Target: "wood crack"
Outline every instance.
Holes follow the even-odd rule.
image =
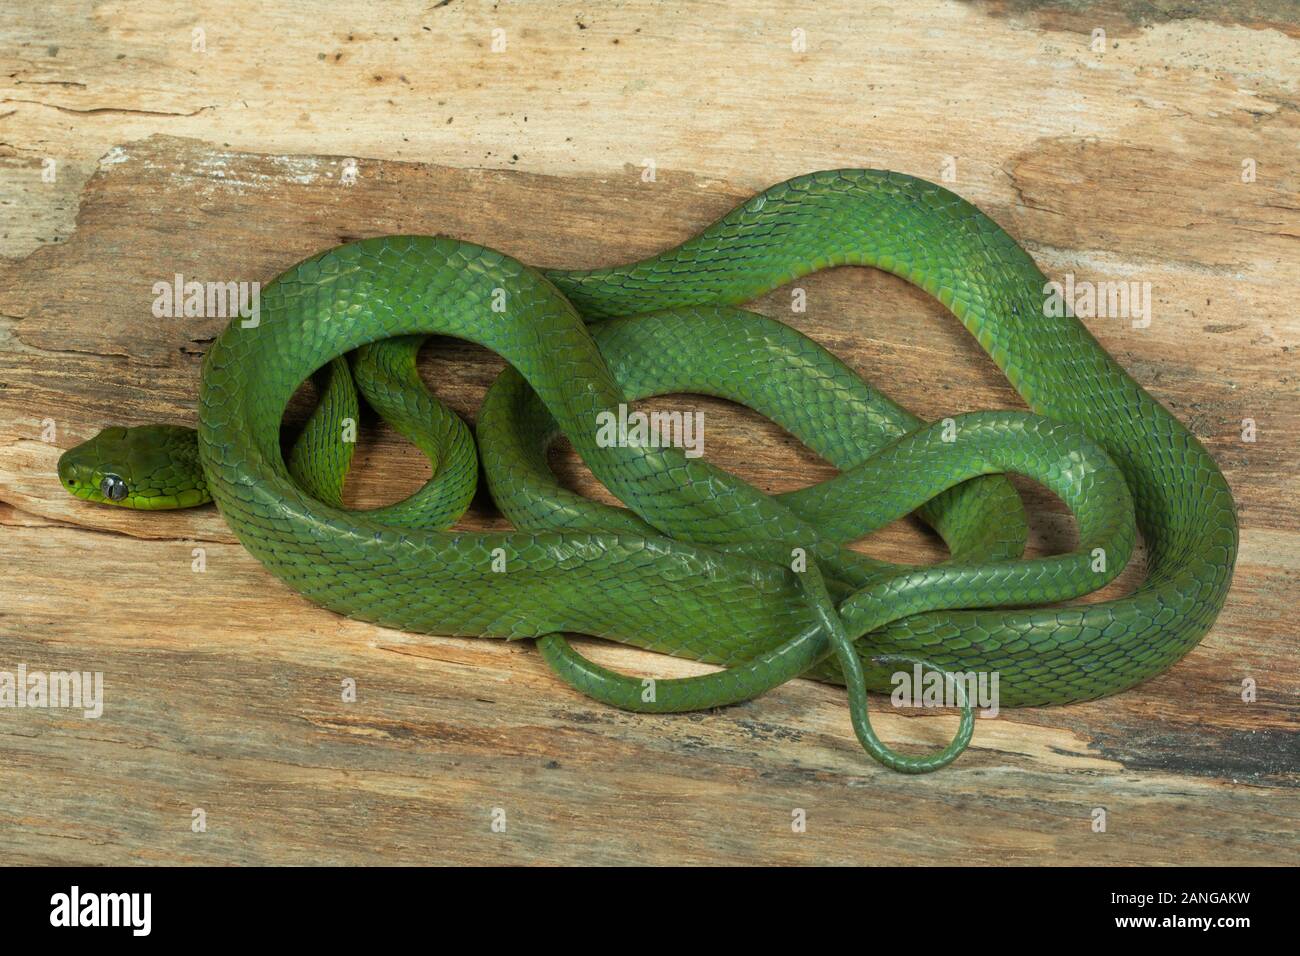
[[[192,117],[216,109],[215,105],[204,106],[189,112],[183,112],[137,108],[105,107],[80,108],[22,98],[7,98],[0,103],[15,103],[39,106],[57,110],[66,113],[80,115],[136,115],[182,117]]]

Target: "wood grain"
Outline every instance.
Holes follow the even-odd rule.
[[[59,4],[0,13],[0,668],[104,672],[105,714],[94,721],[63,709],[0,709],[0,863],[638,863],[1300,863],[1300,658],[1292,621],[1297,594],[1297,331],[1296,23],[1285,5],[1209,5],[1180,20],[1125,4],[941,3],[872,11],[832,2],[792,15],[784,5],[688,6],[682,16],[641,1],[589,12],[567,4],[496,10],[457,3],[348,11],[269,5]],[[529,645],[415,636],[344,620],[298,599],[243,551],[213,509],[152,516],[87,506],[64,495],[52,475],[57,454],[111,423],[193,422],[201,356],[224,320],[153,317],[153,283],[172,279],[266,281],[304,256],[346,239],[397,232],[442,233],[488,244],[541,267],[624,262],[682,240],[755,190],[788,175],[830,165],[883,165],[938,180],[947,156],[957,157],[956,189],[1006,226],[1052,276],[1151,282],[1155,313],[1148,329],[1113,318],[1088,322],[1100,342],[1205,442],[1224,468],[1240,507],[1243,545],[1230,601],[1209,637],[1169,673],[1106,702],[1005,713],[978,723],[973,748],[951,769],[906,779],[870,764],[853,739],[842,689],[800,680],[738,708],[680,717],[624,714],[584,700],[557,683]],[[924,295],[888,275],[842,268],[807,279],[808,312],[792,313],[788,288],[755,304],[821,342],[923,417],[1022,403],[960,325]],[[676,398],[707,413],[706,457],[773,492],[833,474],[772,424],[720,401]],[[367,421],[348,500],[361,507],[401,497],[428,467],[381,424]],[[502,362],[475,346],[438,340],[423,359],[428,384],[469,420]],[[956,718],[904,716],[876,700],[875,719],[885,739],[915,748],[941,744]],[[1073,527],[1052,497],[1027,487],[1035,554],[1070,547]],[[931,536],[903,521],[862,545],[881,557],[926,561],[942,554]],[[598,660],[665,676],[700,672],[697,665],[587,642]],[[554,461],[571,487],[612,500],[567,448]],[[505,527],[481,495],[463,527]],[[507,52],[489,52],[492,27],[507,30]],[[191,53],[191,30],[205,25],[208,51]],[[1108,30],[1104,53],[1088,48],[1094,25]],[[1107,833],[1091,832],[1096,807],[1107,809]],[[345,161],[356,161],[356,185],[339,184]],[[793,28],[806,30],[808,50],[790,50]],[[807,811],[807,833],[791,832],[794,810]],[[1240,181],[1244,158],[1256,160],[1256,182]],[[192,572],[193,548],[205,549],[206,572]],[[194,809],[206,811],[207,832],[191,831]],[[1134,566],[1107,595],[1141,578]]]

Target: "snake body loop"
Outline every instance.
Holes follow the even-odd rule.
[[[1003,706],[1074,702],[1123,690],[1164,670],[1201,640],[1225,601],[1238,545],[1235,511],[1224,477],[1199,442],[1116,364],[1076,319],[1044,314],[1044,278],[1027,254],[987,216],[946,189],[906,176],[866,169],[807,175],[772,187],[679,246],[635,264],[594,270],[539,272],[491,249],[443,238],[392,236],[340,245],[291,268],[263,291],[260,323],[231,322],[203,364],[197,449],[204,484],[241,542],[283,581],[329,609],[378,624],[427,633],[538,639],[543,655],[568,683],[615,706],[665,713],[743,701],[799,674],[847,683],[854,729],[865,750],[893,769],[920,773],[950,763],[971,739],[971,702],[962,694],[963,719],[954,743],[929,758],[900,755],[879,741],[866,718],[866,692],[890,688],[890,667],[910,661],[952,675],[997,671]],[[845,264],[874,265],[932,293],[960,319],[1007,376],[1033,412],[976,412],[926,427],[794,329],[734,307],[814,270]],[[599,416],[628,401],[678,390],[739,400],[771,418],[840,470],[830,481],[774,497],[678,448],[609,446],[597,438]],[[432,459],[435,477],[413,498],[373,513],[344,510],[340,493],[352,449],[336,442],[339,420],[356,410],[353,375],[367,400]],[[415,352],[430,334],[465,338],[500,353],[510,366],[485,398],[474,436],[419,384]],[[724,670],[694,678],[648,682],[593,665],[566,643],[564,633],[592,635],[720,665]],[[1079,521],[1079,546],[1067,554],[1024,561],[1024,512],[1004,473],[1024,474],[1056,492]],[[951,559],[929,568],[888,564],[847,549],[853,540],[913,511],[936,528],[950,547]],[[590,502],[562,487],[546,465],[546,445],[561,434],[626,509]],[[518,529],[507,534],[447,531],[475,493],[475,440],[493,498]],[[1125,598],[1071,607],[1034,607],[1078,598],[1113,579],[1128,559],[1139,531],[1148,549],[1147,579]],[[286,464],[279,445],[280,419],[295,388],[314,372],[324,398]],[[70,491],[91,499],[112,455],[102,446],[59,468]],[[113,502],[149,508],[150,491]]]

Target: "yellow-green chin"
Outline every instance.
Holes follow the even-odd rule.
[[[211,498],[204,489],[188,489],[176,494],[129,494],[121,500],[110,500],[92,489],[77,490],[69,489],[74,496],[90,502],[137,510],[147,510],[152,511],[181,509],[199,506],[210,502]]]

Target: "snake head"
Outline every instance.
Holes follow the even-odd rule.
[[[60,482],[69,493],[84,500],[141,510],[156,510],[192,507],[211,501],[198,453],[197,434],[193,429],[163,425],[151,425],[131,428],[115,427],[106,429],[91,439],[65,452],[58,461],[57,469]]]

